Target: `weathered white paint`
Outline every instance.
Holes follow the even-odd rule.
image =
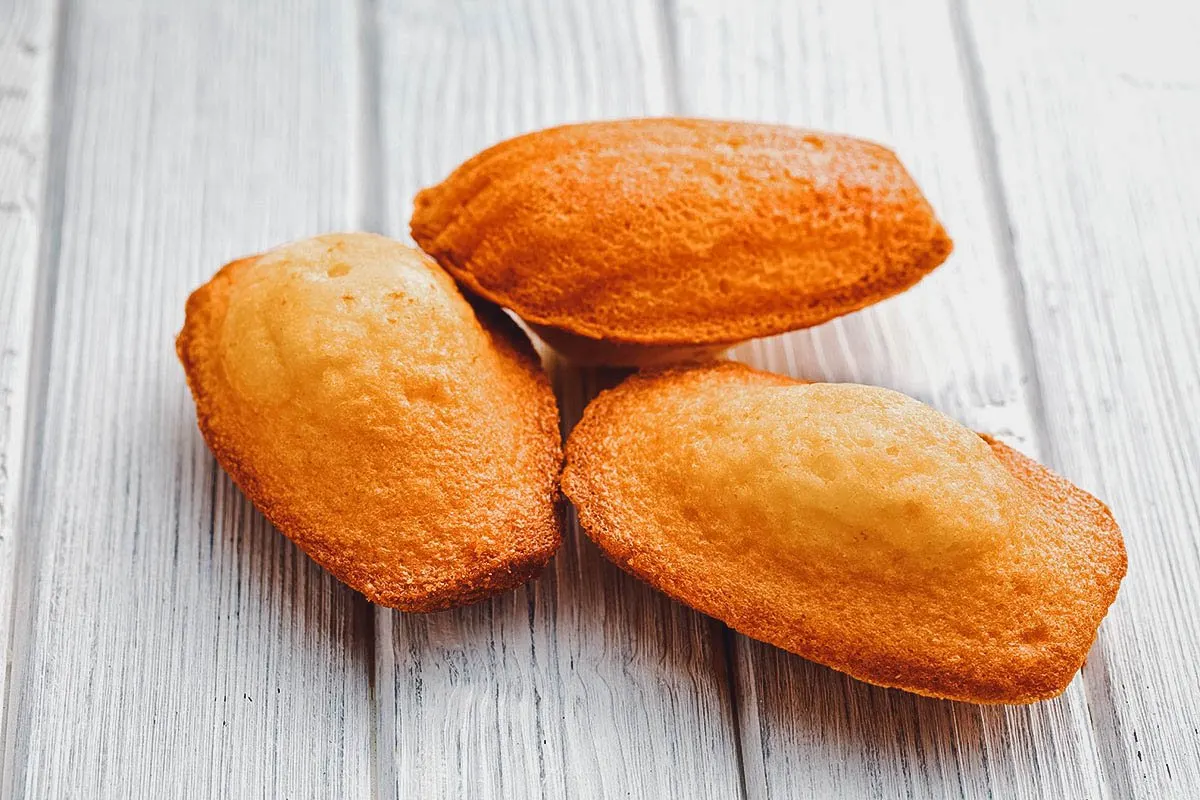
[[[1200,382],[1200,11],[1198,4],[1156,0],[1135,4],[1040,1],[1010,4],[969,2],[965,21],[977,49],[979,84],[994,131],[997,170],[1013,232],[1013,249],[1023,285],[1050,441],[1045,456],[1054,467],[1107,501],[1124,530],[1131,573],[1083,672],[1089,710],[1100,748],[1103,776],[1113,797],[1192,797],[1200,790],[1200,418],[1195,411]]]
[[[67,4],[55,125],[50,203],[62,209],[43,268],[55,270],[47,338],[48,375],[42,434],[25,460],[33,483],[24,519],[12,650],[14,661],[6,728],[8,797],[173,797],[196,796],[349,797],[369,795],[371,780],[370,609],[267,526],[216,466],[195,428],[193,407],[172,347],[187,294],[227,260],[279,241],[349,224],[354,142],[347,142],[353,86],[353,30],[342,4],[333,2],[88,2]]]
[[[39,240],[45,216],[44,185],[54,53],[54,5],[36,0],[0,0],[0,668],[0,720],[4,714],[7,680],[17,536],[29,408],[34,403],[30,372],[36,338],[35,331]],[[0,744],[0,796],[3,792],[4,753]]]
[[[0,796],[667,797],[1188,797],[1200,783],[1198,634],[1200,598],[1200,427],[1190,409],[1199,385],[1200,63],[1193,54],[1200,13],[1186,3],[982,2],[652,2],[375,0],[233,3],[66,0],[57,43],[53,0],[0,0],[0,463],[0,641],[12,642]],[[366,227],[404,237],[413,193],[480,148],[514,133],[568,120],[672,112],[779,120],[856,133],[893,145],[927,191],[958,244],[952,260],[910,293],[821,328],[739,348],[740,358],[798,376],[888,384],[928,401],[976,428],[998,433],[1110,502],[1126,532],[1132,572],[1084,672],[1062,699],[1026,708],[977,708],[873,688],[734,634],[617,571],[575,529],[545,575],[525,588],[469,609],[421,617],[374,610],[316,568],[253,512],[204,450],[172,347],[186,293],[232,256],[327,229]],[[579,370],[550,361],[567,429],[612,373]]]

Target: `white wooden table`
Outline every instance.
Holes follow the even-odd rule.
[[[852,0],[474,1],[410,0],[0,0],[0,640],[6,649],[0,745],[0,798],[253,797],[713,797],[1200,797],[1200,3],[1162,0]],[[823,327],[740,348],[738,356],[778,372],[894,386],[1034,455],[1110,503],[1125,532],[1131,570],[1083,671],[1062,698],[1029,707],[977,708],[871,687],[733,633],[621,574],[575,531],[541,579],[488,604],[422,617],[372,607],[318,569],[255,513],[204,449],[173,348],[186,294],[228,259],[318,231],[367,228],[406,238],[411,196],[479,148],[518,132],[569,120],[664,113],[744,117],[846,131],[893,145],[921,182],[958,243],[954,257],[913,291]],[[608,375],[551,364],[567,429]]]

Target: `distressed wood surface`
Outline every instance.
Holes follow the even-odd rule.
[[[741,792],[736,733],[720,624],[670,601],[612,566],[577,530],[572,517],[563,548],[539,580],[488,603],[427,617],[378,612],[382,793],[402,797],[736,797]],[[598,3],[535,1],[472,5],[396,2],[380,8],[381,113],[387,232],[406,239],[412,198],[418,188],[441,180],[458,163],[489,144],[524,131],[578,119],[663,113],[669,110],[659,17],[650,3],[630,3],[602,9]],[[566,432],[603,381],[616,377],[551,364]]]
[[[35,341],[37,254],[43,214],[43,185],[48,135],[48,111],[51,94],[53,54],[53,6],[33,0],[3,0],[0,4],[0,667],[0,721],[3,717],[7,683],[8,650],[19,506],[27,414],[32,405],[29,368]],[[0,777],[3,773],[3,753],[0,749]]]
[[[141,0],[0,0],[0,640],[8,644],[0,797],[1017,797],[1192,797],[1200,783],[1200,671],[1194,662],[1200,635],[1200,429],[1191,402],[1200,386],[1200,63],[1194,55],[1200,12],[1185,3],[983,2],[624,0],[614,6],[574,0],[157,3]],[[682,112],[788,122],[872,137],[894,147],[928,193],[957,243],[953,259],[909,293],[826,326],[738,348],[737,358],[802,377],[884,384],[921,398],[975,428],[996,433],[1110,502],[1127,535],[1132,570],[1083,672],[1061,699],[1024,708],[978,708],[878,689],[745,638],[666,599],[608,564],[568,517],[567,543],[541,578],[488,604],[422,617],[372,608],[314,566],[249,507],[205,450],[172,348],[186,295],[226,260],[297,236],[360,227],[406,238],[412,195],[482,147],[519,132],[577,119]],[[566,432],[615,372],[577,369],[548,357]]]
[[[1196,410],[1200,379],[1200,195],[1200,5],[1159,0],[1135,4],[1040,1],[1008,4],[969,2],[965,22],[977,51],[976,71],[994,134],[994,148],[1024,293],[1050,437],[1048,463],[1109,502],[1125,534],[1131,570],[1084,672],[1088,702],[1100,749],[1103,775],[1112,797],[1195,797],[1200,791],[1200,422]]]
[[[42,263],[51,279],[47,309],[44,418],[24,462],[30,489],[17,577],[12,676],[6,722],[4,797],[343,797],[368,795],[371,781],[370,609],[268,527],[217,467],[195,428],[193,407],[172,347],[187,294],[229,259],[286,239],[353,223],[353,119],[355,26],[336,2],[212,3],[99,2],[67,2],[60,44],[63,56],[55,108],[49,195],[54,223]]]
[[[1036,387],[1024,347],[1022,311],[1003,237],[1004,216],[990,191],[985,134],[974,112],[972,89],[962,72],[952,17],[945,3],[922,0],[733,6],[725,3],[679,0],[678,65],[681,104],[687,113],[772,120],[848,132],[887,143],[894,148],[930,197],[957,245],[949,261],[914,289],[887,302],[816,329],[742,347],[737,355],[762,367],[807,378],[886,385],[922,399],[973,428],[997,434],[1034,457],[1044,455]],[[985,708],[928,699],[866,685],[740,635],[734,639],[746,781],[750,797],[947,797],[1096,797],[1102,793],[1099,758],[1082,683],[1078,678],[1062,698],[1024,708]]]

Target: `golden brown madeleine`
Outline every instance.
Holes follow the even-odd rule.
[[[322,566],[372,601],[405,610],[426,611],[468,603],[522,583],[545,566],[560,542],[556,482],[561,460],[557,407],[550,386],[526,337],[499,309],[476,313],[439,266],[419,252],[379,235],[339,234],[300,241],[228,265],[190,297],[177,349],[195,399],[200,430],[220,463],[265,516]]]
[[[1103,503],[999,442],[981,437],[915,400],[890,390],[846,384],[809,384],[727,363],[637,376],[593,400],[569,440],[562,484],[585,530],[615,562],[668,594],[750,635],[866,681],[937,697],[981,703],[1024,703],[1062,693],[1081,664],[1127,568],[1120,530]]]
[[[562,349],[596,362],[610,356],[625,364],[657,360],[674,346],[721,345],[815,325],[905,290],[946,259],[953,245],[918,188],[890,149],[858,139],[783,126],[657,117],[571,125],[528,134],[495,145],[463,164],[444,182],[417,194],[411,228],[414,239],[469,289],[514,311]]]

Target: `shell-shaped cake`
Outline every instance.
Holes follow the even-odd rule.
[[[418,193],[411,222],[413,239],[469,290],[512,310],[553,346],[578,360],[595,363],[649,365],[719,351],[737,342],[819,324],[906,290],[945,260],[953,246],[925,197],[891,150],[860,139],[785,126],[682,118],[647,118],[569,125],[524,135],[497,144],[465,162],[442,183]]]
[[[560,542],[556,483],[561,462],[557,407],[548,382],[525,335],[499,309],[473,309],[447,275],[424,254],[381,236],[347,233],[304,240],[231,263],[191,296],[177,349],[195,399],[200,430],[219,462],[265,516],[319,564],[374,602],[407,610],[425,611],[467,603],[525,582],[546,564]]]
[[[1103,503],[1000,442],[982,437],[922,403],[891,390],[847,384],[806,384],[732,363],[638,375],[593,400],[569,439],[562,488],[576,506],[582,527],[617,564],[676,598],[737,630],[869,682],[933,696],[982,703],[1024,703],[1058,695],[1078,671],[1126,571],[1126,557],[1120,530]]]

